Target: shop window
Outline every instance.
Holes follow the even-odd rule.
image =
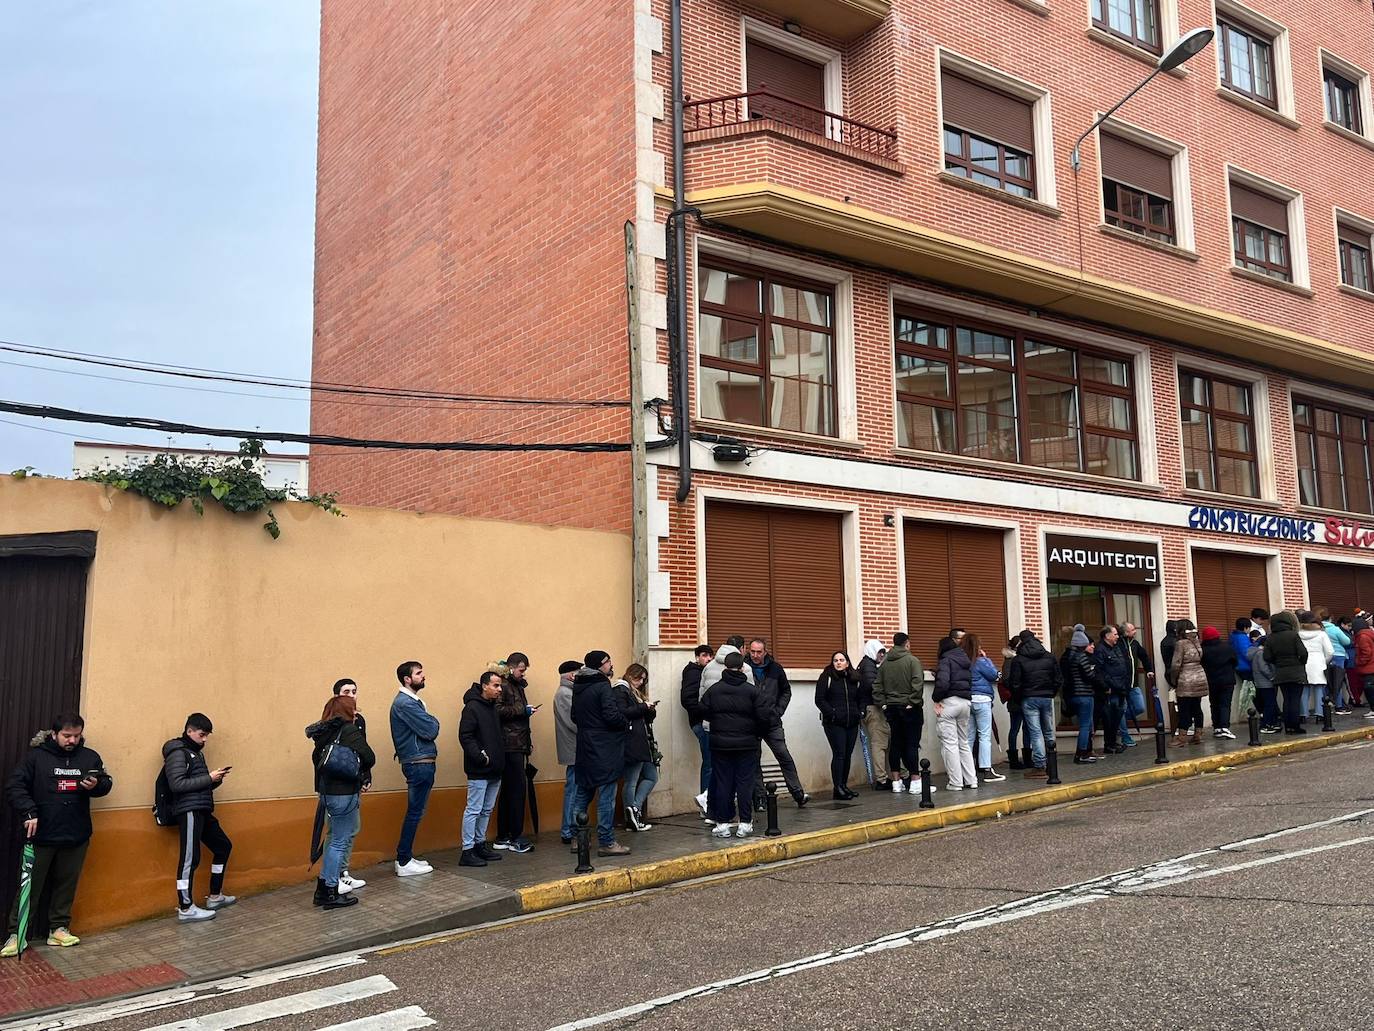
[[[1252,394],[1250,386],[1183,369],[1179,369],[1179,383],[1185,486],[1189,488],[1250,497],[1259,497],[1258,467]]]
[[[1293,414],[1301,504],[1365,514],[1374,514],[1371,493],[1371,428],[1365,415],[1310,401],[1294,398]]]
[[[1100,152],[1103,181],[1104,216],[1108,224],[1153,239],[1173,244],[1177,242],[1174,216],[1172,158],[1118,136],[1104,132],[1100,136]]]

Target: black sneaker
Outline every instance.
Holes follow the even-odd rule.
[[[484,867],[488,865],[486,860],[481,857],[474,848],[462,852],[458,866],[464,867]]]
[[[508,849],[518,854],[525,854],[533,851],[533,845],[527,839],[521,838],[516,838],[507,845]]]

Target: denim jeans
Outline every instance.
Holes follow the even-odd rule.
[[[402,763],[402,771],[407,784],[407,810],[404,818],[396,851],[396,862],[404,865],[413,858],[413,845],[418,828],[426,809],[429,796],[435,780],[436,764],[432,762],[426,763]]]
[[[623,799],[626,805],[631,805],[641,810],[659,779],[659,769],[653,762],[636,762],[627,764],[624,773]]]
[[[1309,683],[1303,691],[1302,705],[1302,715],[1313,715],[1322,716],[1327,688],[1326,684],[1313,684]]]
[[[1077,740],[1077,748],[1080,753],[1092,751],[1094,700],[1093,696],[1074,696],[1072,700],[1072,707],[1076,717],[1078,729]]]
[[[1134,740],[1128,730],[1129,721],[1138,720],[1139,716],[1145,712],[1145,702],[1143,692],[1140,687],[1133,687],[1128,694],[1126,704],[1121,716],[1119,727],[1120,741],[1124,744],[1131,744]]]
[[[977,740],[976,768],[987,769],[992,766],[992,736],[993,712],[992,699],[985,696],[978,696],[973,699],[971,716]]]
[[[617,782],[613,782],[606,784],[594,786],[577,783],[574,799],[574,813],[585,812],[594,794],[597,799],[597,832],[599,844],[604,847],[614,843],[614,822]]]
[[[478,843],[485,842],[490,819],[501,785],[500,778],[486,779],[470,779],[467,788],[467,798],[462,819],[462,847],[464,851],[474,848]]]
[[[322,861],[322,877],[328,886],[337,887],[340,875],[347,866],[354,838],[359,826],[360,795],[356,793],[349,795],[325,795],[325,806],[329,819],[329,839]]]
[[[710,783],[712,764],[709,740],[709,732],[702,723],[698,723],[691,727],[698,742],[701,755],[700,776],[700,792],[707,792]]]
[[[1009,722],[1007,744],[1007,750],[1009,757],[1016,757],[1018,740],[1029,741],[1028,732],[1023,733],[1024,716],[1022,709],[1018,706],[1008,704]]]
[[[1055,743],[1054,711],[1052,698],[1033,697],[1024,699],[1022,706],[1026,734],[1031,747],[1033,764],[1036,768],[1043,769],[1046,763],[1046,743]]]
[[[565,784],[563,796],[562,819],[560,830],[560,837],[565,840],[571,839],[575,835],[576,827],[574,820],[574,805],[576,789],[575,767],[570,765],[565,768]]]

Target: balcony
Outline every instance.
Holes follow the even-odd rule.
[[[688,144],[760,132],[767,132],[787,137],[807,145],[860,160],[891,171],[900,171],[896,130],[873,127],[863,122],[788,99],[762,88],[749,92],[715,98],[691,100],[684,104],[684,139]]]
[[[752,5],[777,14],[780,18],[802,24],[836,40],[849,41],[882,23],[891,11],[891,0],[752,0]]]

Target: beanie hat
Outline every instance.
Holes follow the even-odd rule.
[[[607,652],[600,650],[594,650],[587,653],[584,658],[584,664],[587,668],[595,670],[599,668],[610,656]]]
[[[1089,645],[1090,641],[1087,635],[1083,624],[1075,624],[1070,643],[1071,647],[1081,648],[1085,648]]]
[[[560,664],[558,668],[559,675],[576,672],[582,665],[576,660],[567,660]]]
[[[739,670],[743,668],[744,661],[742,655],[736,651],[726,655],[722,663],[726,669]]]
[[[1216,640],[1220,640],[1220,633],[1217,628],[1209,625],[1203,628],[1200,635],[1203,641]]]

